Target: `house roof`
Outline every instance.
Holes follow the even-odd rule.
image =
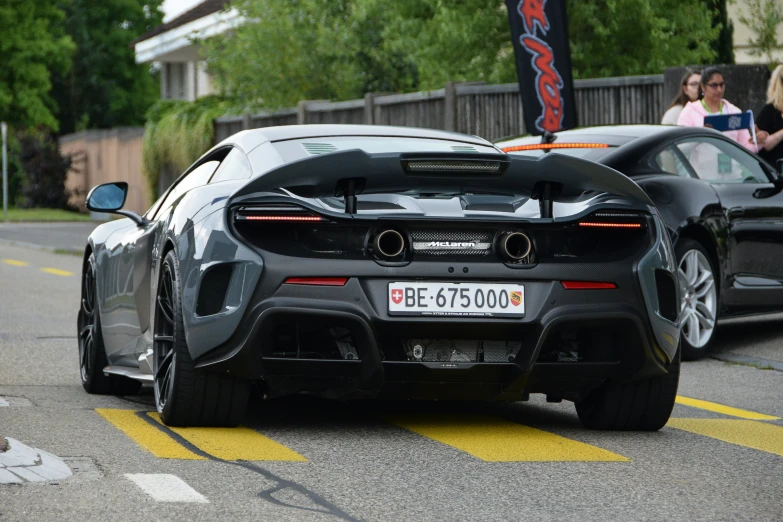
[[[222,10],[226,8],[230,4],[230,0],[205,0],[177,17],[148,31],[131,42],[131,46],[144,41],[180,26]]]

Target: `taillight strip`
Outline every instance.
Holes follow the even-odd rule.
[[[561,281],[563,287],[568,290],[581,290],[604,289],[616,289],[617,287],[616,283],[606,282],[575,281]]]
[[[622,223],[600,222],[579,222],[579,227],[587,227],[610,228],[642,228],[642,225],[639,223]]]
[[[289,284],[322,286],[344,286],[347,282],[349,278],[345,277],[289,277],[284,283]]]
[[[512,146],[502,148],[501,150],[506,153],[511,152],[534,150],[570,149],[575,148],[608,148],[609,144],[593,143],[548,143],[546,144],[536,144]]]
[[[251,221],[277,221],[300,222],[307,222],[324,221],[320,216],[281,216],[259,215],[240,215],[237,219]]]

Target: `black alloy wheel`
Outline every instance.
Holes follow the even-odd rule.
[[[153,371],[156,408],[163,422],[170,426],[205,426],[230,427],[238,425],[246,410],[250,386],[249,381],[222,374],[213,373],[197,368],[187,347],[182,311],[179,266],[174,250],[168,252],[162,263],[156,299],[153,352]]]
[[[98,307],[96,267],[95,255],[91,253],[85,264],[82,280],[82,289],[81,304],[77,320],[80,368],[80,374],[83,387],[88,392],[94,394],[104,394],[129,395],[137,393],[141,387],[141,383],[121,376],[103,374],[103,370],[108,364],[103,340]]]
[[[173,289],[175,282],[170,263],[163,263],[156,305],[154,336],[154,361],[153,365],[154,383],[154,392],[157,410],[159,414],[163,412],[172,393],[173,375],[175,368],[176,354],[174,344],[175,326],[174,293]]]

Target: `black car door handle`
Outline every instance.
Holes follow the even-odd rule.
[[[740,207],[733,207],[731,208],[730,208],[728,213],[730,217],[735,217],[744,215],[745,211],[744,208]]]

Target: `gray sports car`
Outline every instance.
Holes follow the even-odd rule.
[[[82,382],[88,393],[134,394],[145,381],[152,384],[160,417],[171,426],[236,426],[245,411],[251,382],[268,398],[303,392],[333,398],[373,398],[525,400],[530,393],[544,393],[549,401],[573,400],[583,425],[596,429],[657,430],[667,422],[675,399],[680,367],[677,267],[670,242],[651,200],[632,180],[605,166],[565,155],[509,156],[481,138],[423,129],[338,125],[275,127],[240,132],[214,147],[193,164],[143,216],[122,209],[128,187],[123,182],[96,186],[87,197],[88,209],[126,216],[95,228],[86,247],[78,327]]]

